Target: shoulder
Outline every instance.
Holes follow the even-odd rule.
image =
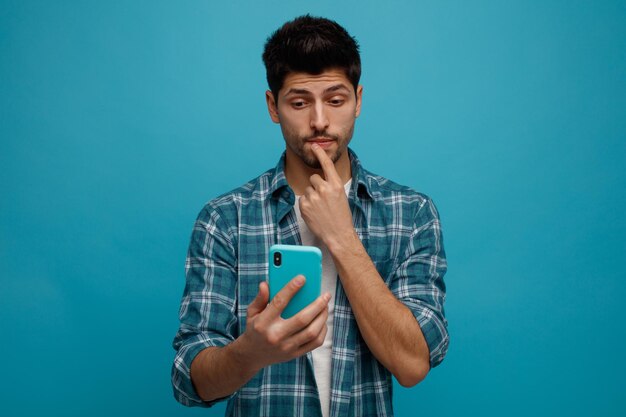
[[[250,180],[238,187],[222,194],[205,203],[198,216],[198,220],[218,219],[222,222],[232,224],[237,221],[242,207],[252,204],[259,204],[270,196],[270,184],[275,170],[269,169],[257,177]]]
[[[364,176],[367,180],[373,203],[372,209],[378,213],[377,215],[384,220],[386,224],[402,224],[405,229],[413,233],[426,229],[441,230],[439,213],[433,201],[429,196],[410,187],[400,184],[382,176],[364,170]]]
[[[363,175],[368,184],[371,195],[374,200],[387,205],[403,205],[415,212],[419,211],[423,208],[431,205],[434,206],[432,200],[429,196],[410,187],[398,183],[380,175],[373,173],[369,170],[363,169]]]

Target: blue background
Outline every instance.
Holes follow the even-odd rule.
[[[265,78],[260,56],[265,38],[284,21],[307,12],[336,19],[358,38],[362,47],[364,102],[352,145],[367,168],[430,195],[440,210],[449,262],[447,312],[452,342],[447,358],[422,384],[408,390],[395,385],[396,415],[623,416],[626,328],[624,324],[626,201],[626,6],[623,1],[294,2],[40,1],[0,1],[0,332],[1,344],[0,414],[8,416],[223,415],[223,405],[210,410],[187,409],[173,401],[169,379],[179,303],[184,283],[184,260],[194,218],[205,202],[274,166],[284,146],[279,127],[270,122],[264,102]]]

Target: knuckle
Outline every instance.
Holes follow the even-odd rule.
[[[306,325],[306,321],[300,316],[298,315],[293,317],[294,324],[299,328],[301,328],[305,326]]]
[[[309,340],[315,340],[318,335],[318,333],[313,329],[310,328],[305,331],[305,335],[308,341]]]
[[[263,327],[262,329],[262,325],[257,321],[259,320],[256,320],[251,323],[248,324],[252,329],[255,333],[262,333]]]
[[[279,349],[281,353],[285,355],[289,355],[290,354],[292,350],[292,346],[291,345],[287,343],[284,343],[280,345]]]
[[[326,337],[328,328],[325,324],[323,329],[318,336],[318,340],[321,346],[323,343]]]
[[[271,332],[266,335],[266,340],[269,345],[274,346],[279,346],[280,344],[280,339],[276,333],[272,332]]]
[[[273,303],[275,307],[280,309],[284,307],[284,301],[283,297],[279,294],[277,294],[274,298],[272,302]]]

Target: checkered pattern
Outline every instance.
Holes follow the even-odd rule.
[[[180,327],[173,343],[176,353],[172,370],[172,382],[176,400],[187,406],[212,406],[215,402],[203,402],[194,390],[190,377],[190,365],[197,354],[206,347],[227,345],[245,331],[247,306],[256,296],[260,282],[267,279],[269,247],[274,243],[301,244],[297,220],[293,207],[296,198],[284,177],[284,152],[277,166],[244,185],[207,203],[197,218],[192,234],[186,264],[186,283],[180,309]],[[363,169],[355,153],[349,148],[353,180],[348,196],[356,231],[381,276],[394,295],[412,311],[422,330],[430,350],[431,367],[437,366],[446,354],[449,340],[444,312],[445,286],[443,278],[447,268],[438,213],[432,201],[426,196]],[[336,289],[332,360],[330,416],[392,416],[392,375],[375,358],[362,338],[339,278]],[[296,359],[264,368],[246,384],[230,396],[216,401],[228,400],[227,416],[322,416],[310,353]]]

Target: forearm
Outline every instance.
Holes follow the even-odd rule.
[[[419,325],[412,312],[393,295],[379,274],[358,237],[355,233],[330,249],[339,275],[362,336],[372,353],[398,380],[403,386],[412,386],[422,380],[429,371],[429,350]]]
[[[205,349],[198,354],[191,364],[191,379],[198,395],[205,401],[210,401],[228,396],[248,382],[261,368],[253,364],[246,352],[242,338],[240,337],[228,345],[221,347],[212,347]]]

